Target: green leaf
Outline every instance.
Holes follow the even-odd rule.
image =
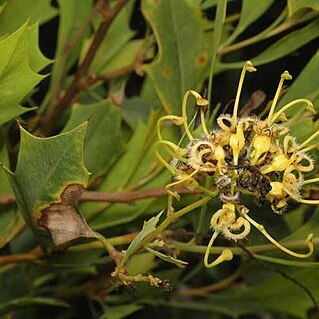
[[[263,313],[270,316],[269,312],[274,315],[274,318],[307,318],[307,311],[314,306],[312,301],[302,288],[296,285],[279,275],[276,275],[268,279],[257,285],[228,289],[227,291],[217,294],[216,293],[205,296],[199,300],[192,301],[190,300],[174,300],[170,301],[156,300],[153,299],[149,302],[158,306],[180,308],[187,310],[194,310],[199,312],[220,313],[228,316],[232,318],[259,313]],[[319,289],[317,283],[319,276],[319,270],[309,269],[297,271],[289,274],[295,279],[307,287],[312,293],[317,300],[319,296]],[[290,316],[280,317],[280,314],[285,314]]]
[[[153,117],[151,113],[151,119],[147,125],[140,123],[139,124],[127,147],[127,151],[123,154],[108,173],[106,178],[98,188],[99,191],[106,191],[110,192],[137,189],[148,189],[165,185],[169,179],[169,173],[161,168],[159,163],[155,156],[153,149],[153,145],[155,140],[155,132],[154,127],[157,116]],[[90,224],[94,229],[99,230],[131,221],[141,215],[156,200],[153,198],[140,200],[133,204],[115,204],[111,205],[98,203],[85,203],[81,208],[87,218],[90,219]],[[148,211],[149,215],[151,213],[157,211]]]
[[[52,97],[52,91],[57,89],[60,84],[63,89],[65,83],[63,82],[64,76],[79,58],[80,50],[84,39],[87,35],[89,31],[89,27],[87,25],[87,31],[84,31],[82,36],[80,36],[77,42],[69,53],[68,45],[74,40],[85,25],[92,9],[93,0],[81,0],[80,2],[77,0],[58,0],[59,10],[59,24],[57,46],[55,57],[55,62],[53,66],[51,78],[51,85],[48,93],[42,104],[42,107],[46,106],[50,98],[56,99],[57,97]]]
[[[93,104],[89,104],[85,105],[77,104],[72,107],[71,115],[63,131],[69,131],[85,121],[89,119],[89,123],[84,142],[84,161],[87,168],[92,173],[91,180],[92,180],[106,172],[118,157],[122,151],[124,146],[121,131],[121,113],[119,108],[114,106],[109,99]]]
[[[133,255],[127,263],[126,268],[129,274],[134,276],[140,274],[150,273],[152,269],[156,267],[155,257],[154,255],[148,252],[141,252],[143,253],[138,253]]]
[[[287,35],[282,37],[276,42],[263,51],[257,56],[250,58],[255,66],[262,65],[274,61],[287,55],[293,52],[304,45],[315,39],[319,36],[319,20],[317,19],[302,28],[292,32]],[[222,63],[218,65],[219,71],[233,69],[242,68],[244,61],[229,63]]]
[[[16,169],[15,173],[7,172],[19,206],[27,223],[32,226],[37,235],[40,227],[47,229],[52,237],[54,244],[59,245],[80,237],[95,237],[95,236],[79,213],[76,206],[78,200],[83,190],[87,185],[89,174],[84,165],[82,156],[83,148],[83,142],[87,124],[85,123],[70,132],[53,137],[47,138],[39,138],[32,135],[20,127],[21,140]]]
[[[108,63],[118,55],[132,38],[135,34],[130,28],[130,22],[135,1],[128,1],[128,2],[111,24],[106,36],[101,45],[98,51],[90,68],[90,72],[97,73],[105,73],[108,69]],[[90,41],[88,41],[85,46],[85,50],[81,54],[82,58],[89,47]]]
[[[37,31],[34,26],[30,28],[25,24],[22,27],[12,34],[0,41],[0,50],[1,54],[0,67],[0,125],[32,109],[21,107],[19,104],[24,97],[30,92],[32,88],[42,80],[43,76],[34,72],[46,65],[48,60],[42,57],[37,44]],[[35,58],[40,60],[36,61],[34,58],[30,58],[29,54],[35,54]]]
[[[9,243],[12,238],[13,238],[20,232],[24,225],[24,222],[15,204],[12,205],[0,206],[0,248],[2,248]],[[13,191],[7,178],[4,171],[0,169],[0,196],[11,195]],[[0,160],[3,164],[8,166],[9,163],[8,155],[4,146],[0,151]]]
[[[295,267],[310,268],[319,268],[319,262],[310,262],[291,260],[285,259],[267,256],[262,255],[258,254],[254,254],[255,257],[261,260],[277,264],[282,265]]]
[[[39,305],[51,306],[62,307],[69,307],[69,305],[68,304],[64,302],[54,298],[40,297],[31,297],[29,298],[25,297],[27,298],[22,298],[14,300],[11,301],[0,305],[0,313],[5,313],[14,310],[18,308],[22,308]]]
[[[319,66],[319,50],[310,60],[298,76],[289,87],[287,91],[280,100],[278,104],[278,108],[296,99],[303,98],[313,99],[319,95],[319,81],[316,70],[318,70]],[[296,113],[296,109],[293,108],[284,113],[288,116],[290,116]]]
[[[242,6],[240,14],[240,18],[239,22],[231,36],[230,39],[236,39],[242,32],[246,30],[246,28],[258,19],[267,11],[269,7],[273,4],[274,0],[262,0],[258,1],[257,7],[255,2],[250,0],[244,0],[242,4]]]
[[[105,67],[100,71],[98,72],[104,73],[108,73],[128,66],[133,64],[136,60],[136,57],[138,53],[141,49],[143,44],[143,40],[132,40],[124,45],[105,65]]]
[[[140,243],[140,242],[156,229],[156,227],[163,212],[163,211],[158,214],[147,221],[144,221],[143,227],[142,229],[134,239],[126,251],[124,256],[124,260],[126,260],[133,254]]]
[[[227,0],[223,0],[219,2],[217,6],[215,20],[215,24],[213,36],[212,51],[212,56],[209,76],[208,83],[208,96],[207,94],[208,101],[211,101],[212,96],[213,78],[215,65],[219,47],[220,47],[220,44],[223,31],[223,28],[225,20],[227,7]]]
[[[167,262],[171,263],[179,267],[183,268],[188,265],[188,262],[186,262],[182,260],[180,260],[171,256],[166,255],[160,252],[149,247],[146,247],[146,250],[163,260]]]
[[[141,309],[143,307],[135,304],[126,304],[128,305],[113,306],[103,305],[103,308],[105,312],[106,313],[99,318],[100,319],[121,319],[126,317]]]
[[[31,24],[39,23],[41,24],[46,22],[54,17],[57,13],[56,9],[50,5],[51,1],[49,0],[9,0],[4,4],[4,8],[0,15],[0,36],[10,33],[14,31],[20,27],[28,21]]]
[[[208,62],[208,53],[206,49],[206,45],[199,12],[191,9],[184,0],[177,1],[173,0],[162,0],[160,1],[142,0],[142,12],[152,27],[156,37],[159,49],[159,56],[149,65],[145,66],[145,71],[151,78],[162,103],[167,112],[180,113],[179,109],[183,96],[187,90],[200,88],[205,76],[205,72]]]
[[[317,52],[311,59],[291,85],[280,100],[277,107],[278,109],[288,103],[296,99],[303,98],[307,98],[314,102],[314,99],[319,96],[319,82],[316,71],[319,67],[319,52]],[[319,122],[313,120],[310,114],[304,112],[305,107],[301,105],[291,108],[284,113],[290,118],[288,124],[291,131],[297,138],[299,142],[303,141],[313,133],[319,129]],[[318,138],[314,140],[318,142]],[[318,107],[314,104],[316,109]]]
[[[318,0],[287,0],[288,6],[288,10],[289,16],[291,16],[298,11],[302,9],[312,9],[316,11],[319,11],[319,4]]]
[[[121,106],[123,120],[124,119],[132,129],[136,130],[139,122],[147,123],[151,110],[156,107],[153,103],[148,102],[143,99],[139,97],[134,97],[130,98],[125,98]]]
[[[207,304],[209,310],[209,305],[216,306],[230,310],[234,315],[238,315],[258,312],[259,311],[272,311],[289,314],[301,318],[306,318],[307,310],[313,306],[312,302],[304,290],[279,275],[276,275],[271,278],[258,285],[246,288],[247,289],[234,289],[227,292],[216,295],[212,295],[205,299],[204,303]],[[316,281],[319,280],[319,270],[311,269],[307,269],[290,273],[290,276],[297,280],[307,287],[318,300],[319,297],[319,288]]]
[[[33,71],[38,72],[44,68],[46,66],[52,62],[53,61],[49,59],[44,56],[40,50],[38,43],[39,39],[39,27],[38,23],[34,23],[36,24],[31,25],[28,30],[28,49],[29,63],[30,67]]]
[[[206,10],[217,5],[218,1],[219,0],[206,0],[202,1],[202,9],[205,10]]]

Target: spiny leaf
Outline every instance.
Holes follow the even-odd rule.
[[[27,95],[34,86],[40,82],[43,77],[44,76],[34,73],[47,64],[47,60],[45,58],[41,59],[41,54],[38,48],[37,41],[37,30],[33,27],[29,28],[27,24],[26,24],[12,34],[0,41],[0,52],[1,52],[0,67],[0,125],[32,109],[19,106],[19,104],[23,98]],[[30,59],[29,54],[33,53],[38,60]]]
[[[16,198],[25,219],[38,235],[40,226],[49,230],[55,244],[59,245],[79,237],[96,237],[90,229],[83,218],[79,213],[76,206],[77,201],[88,181],[89,174],[84,166],[82,157],[83,147],[83,142],[87,124],[86,122],[70,132],[53,137],[47,138],[39,138],[32,135],[20,127],[21,140],[16,170],[14,174],[7,170]]]
[[[123,149],[123,140],[120,127],[121,125],[121,116],[120,109],[114,106],[109,99],[93,104],[89,104],[83,105],[77,104],[72,107],[72,112],[69,120],[64,130],[65,131],[72,129],[87,120],[89,120],[89,123],[84,142],[84,161],[87,168],[92,173],[91,180],[106,172],[118,157]]]
[[[159,47],[159,56],[155,61],[145,67],[145,71],[150,76],[153,81],[158,94],[167,112],[178,113],[183,94],[190,89],[199,89],[204,79],[204,74],[208,61],[208,51],[207,53],[200,17],[198,13],[190,8],[184,0],[177,1],[173,0],[162,0],[158,1],[150,0],[142,0],[142,12],[150,24],[154,31]]]
[[[54,17],[57,13],[56,9],[50,5],[51,1],[49,0],[10,0],[5,2],[4,6],[4,10],[0,13],[0,35],[2,36],[12,32],[28,21],[31,24],[39,23],[41,24],[49,20]]]
[[[4,247],[8,243],[9,243],[11,239],[15,237],[16,234],[20,232],[24,225],[24,221],[18,211],[17,207],[13,204],[14,205],[4,206],[0,207],[0,248]],[[12,189],[4,171],[0,170],[0,196],[8,195],[13,193]],[[4,165],[8,165],[9,163],[8,155],[4,146],[0,151],[0,160]]]

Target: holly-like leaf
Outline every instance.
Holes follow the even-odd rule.
[[[22,99],[30,92],[32,88],[42,80],[44,76],[34,73],[49,62],[40,54],[37,43],[37,30],[33,27],[29,28],[27,24],[26,24],[12,34],[0,41],[0,52],[1,52],[0,67],[0,125],[32,109],[33,108],[25,108],[19,105]],[[29,57],[33,54],[38,60]]]
[[[12,238],[14,238],[17,233],[23,228],[24,224],[23,219],[19,213],[15,204],[0,206],[0,248],[4,247],[5,245],[9,243]],[[4,171],[0,170],[0,196],[11,195],[13,192],[9,182],[6,176]],[[4,146],[0,151],[0,161],[4,164],[8,166],[9,162],[8,159],[8,155]]]
[[[78,212],[76,204],[83,190],[87,185],[89,174],[84,165],[82,156],[83,150],[83,142],[87,124],[86,122],[70,132],[61,134],[57,136],[48,138],[39,138],[32,135],[22,128],[20,128],[21,141],[15,174],[7,170],[7,172],[19,206],[28,224],[32,226],[36,234],[40,234],[39,227],[44,228],[48,230],[53,240],[54,244],[59,245],[81,237],[95,237],[94,233],[90,229],[82,216]]]
[[[106,172],[123,150],[124,145],[120,128],[121,124],[121,116],[120,109],[114,106],[110,100],[106,100],[93,104],[85,105],[77,104],[72,107],[72,113],[64,131],[68,131],[72,129],[87,120],[89,120],[89,123],[84,142],[84,161],[87,168],[92,173],[91,180]]]
[[[152,27],[156,37],[159,48],[159,56],[149,65],[145,67],[146,73],[150,76],[154,83],[157,93],[161,100],[165,109],[169,112],[179,113],[179,109],[182,98],[186,91],[190,89],[199,89],[204,79],[208,58],[200,16],[197,11],[191,9],[184,0],[177,1],[173,0],[162,0],[160,1],[142,0],[142,12]]]
[[[4,7],[1,13],[0,18],[0,36],[13,32],[28,21],[31,25],[39,22],[41,24],[49,20],[54,17],[57,13],[56,9],[50,5],[51,1],[49,0],[9,0],[4,3]]]

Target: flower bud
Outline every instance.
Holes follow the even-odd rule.
[[[233,163],[234,165],[238,165],[238,159],[240,151],[242,150],[245,145],[245,140],[243,132],[243,129],[241,124],[240,124],[237,126],[236,133],[231,135],[230,137],[229,144],[232,149],[233,153]]]
[[[266,166],[262,171],[262,174],[267,174],[274,171],[284,171],[291,163],[291,159],[290,159],[284,154],[280,154],[274,158],[271,164]]]
[[[255,150],[255,152],[251,155],[255,155],[253,157],[252,164],[255,165],[262,154],[269,151],[271,143],[271,138],[265,135],[256,135],[253,142],[253,146]]]

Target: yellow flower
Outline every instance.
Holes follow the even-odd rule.
[[[310,234],[305,241],[309,248],[309,252],[302,254],[296,253],[282,246],[267,232],[263,226],[252,219],[247,208],[241,204],[241,194],[252,195],[263,201],[268,201],[274,212],[282,212],[287,206],[289,200],[294,200],[301,203],[312,204],[319,204],[319,200],[310,200],[301,198],[300,192],[303,185],[319,182],[319,177],[306,180],[302,177],[304,172],[313,172],[315,167],[314,162],[308,152],[318,148],[319,143],[311,144],[314,139],[319,136],[319,130],[299,144],[286,125],[277,122],[289,120],[284,113],[293,106],[302,104],[306,106],[306,112],[315,112],[311,101],[304,99],[298,99],[290,102],[279,109],[276,109],[284,81],[292,78],[286,70],[282,75],[268,114],[265,119],[254,117],[238,117],[239,102],[244,79],[246,72],[257,71],[249,60],[243,68],[239,82],[232,114],[222,114],[216,119],[217,127],[210,133],[206,126],[204,112],[208,105],[208,101],[192,90],[186,92],[182,105],[182,116],[166,115],[159,120],[158,129],[159,144],[165,146],[168,153],[175,157],[175,162],[167,163],[157,149],[158,159],[171,171],[176,180],[166,186],[168,193],[179,200],[179,194],[174,188],[179,185],[183,185],[191,189],[199,189],[212,196],[218,193],[220,201],[223,203],[222,208],[213,214],[210,223],[213,233],[205,254],[204,262],[207,267],[213,267],[222,262],[232,258],[231,250],[225,249],[214,262],[208,263],[210,249],[219,234],[230,240],[240,240],[249,235],[251,224],[255,227],[269,240],[280,249],[293,256],[303,258],[310,256],[313,250]],[[189,141],[185,148],[163,139],[160,129],[160,123],[164,120],[170,120],[177,125],[183,125],[184,129]],[[195,139],[189,127],[186,109],[189,96],[195,97],[200,115],[203,136]],[[205,188],[202,181],[205,176],[212,176],[213,184]],[[211,188],[216,185],[216,191],[212,193]]]

